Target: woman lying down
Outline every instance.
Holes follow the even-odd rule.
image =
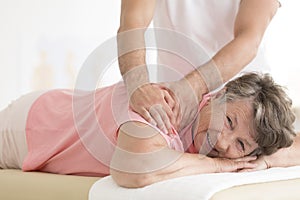
[[[38,171],[62,174],[68,174],[103,177],[110,174],[119,186],[130,187],[140,187],[171,178],[205,173],[248,171],[265,169],[270,167],[300,165],[300,135],[296,136],[292,125],[295,119],[291,109],[291,102],[281,87],[274,83],[271,76],[253,73],[248,73],[226,84],[224,89],[214,94],[202,94],[198,95],[199,107],[197,115],[192,122],[179,130],[166,134],[129,109],[126,90],[122,82],[117,84],[91,92],[65,90],[61,89],[27,94],[12,103],[0,113],[0,167],[4,169],[9,168],[19,168],[25,171]],[[168,88],[164,89],[169,92]]]

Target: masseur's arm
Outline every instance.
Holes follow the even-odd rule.
[[[156,0],[122,0],[120,23],[120,26],[118,32],[118,38],[119,66],[121,73],[129,94],[130,102],[130,106],[145,119],[149,122],[157,126],[162,130],[166,132],[171,130],[171,122],[174,126],[178,110],[177,108],[176,101],[167,92],[156,85],[149,84],[149,79],[145,59],[146,56],[144,46],[145,48],[144,34],[152,19],[155,8]]]
[[[209,63],[199,67],[197,71],[194,71],[187,76],[195,91],[201,90],[198,86],[199,78],[198,70],[205,80],[207,87],[206,89],[211,91],[230,79],[239,72],[256,57],[257,52],[265,31],[280,5],[277,0],[242,0],[236,18],[234,28],[234,39],[226,45],[218,52],[215,55]]]
[[[202,95],[219,87],[233,77],[245,67],[249,63],[253,60],[257,52],[265,31],[271,20],[275,14],[279,6],[278,0],[242,0],[236,18],[234,26],[234,39],[218,51],[211,60],[202,66],[190,73],[182,80],[175,82],[174,87],[171,83],[171,88],[178,99],[179,99],[182,118],[180,123],[179,130],[183,128],[193,120],[195,115],[195,110],[197,110],[198,104],[201,101]],[[199,99],[186,98],[192,94]]]
[[[236,171],[243,168],[252,168],[256,166],[248,162],[251,158],[242,159],[233,161],[228,159],[209,158],[204,155],[197,154],[181,153],[168,148],[166,140],[156,130],[149,126],[138,122],[128,122],[121,126],[119,133],[117,146],[111,162],[111,168],[110,172],[113,178],[120,186],[132,188],[141,187],[160,181],[177,177],[204,173],[223,172],[227,172]]]

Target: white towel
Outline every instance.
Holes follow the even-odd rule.
[[[154,200],[163,200],[167,199],[178,200],[208,200],[216,193],[222,190],[235,186],[247,184],[291,179],[300,178],[300,165],[295,167],[281,168],[273,168],[265,170],[253,172],[235,173],[225,173],[203,174],[172,179],[156,183],[143,188],[133,189],[128,189],[120,187],[116,184],[110,176],[101,179],[94,184],[90,190],[89,195],[89,200]]]

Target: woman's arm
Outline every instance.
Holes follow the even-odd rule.
[[[281,149],[279,150],[274,154],[269,156],[265,156],[264,159],[268,167],[286,167],[300,165],[300,133],[298,133],[294,140],[293,144],[290,147]]]
[[[293,144],[289,147],[280,149],[275,153],[271,155],[265,156],[260,156],[257,160],[253,161],[251,161],[252,163],[257,164],[257,166],[251,169],[245,169],[241,171],[252,171],[261,170],[273,167],[287,167],[300,165],[300,133],[298,133],[294,140]]]
[[[141,187],[160,181],[164,180],[188,175],[192,175],[205,173],[226,172],[236,171],[243,168],[251,168],[256,166],[242,159],[238,160],[220,159],[210,158],[204,155],[197,154],[181,153],[168,148],[167,142],[156,130],[149,126],[138,122],[128,122],[121,126],[119,133],[117,146],[111,162],[111,174],[113,178],[120,186],[132,188]]]

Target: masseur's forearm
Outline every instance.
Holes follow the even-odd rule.
[[[137,49],[135,50],[124,54],[123,51],[121,57],[120,55],[119,58],[119,66],[121,74],[129,92],[130,93],[136,89],[138,87],[147,83],[149,83],[149,78],[148,71],[146,65],[145,57],[146,53],[145,54],[145,49]],[[124,50],[125,49],[121,50],[120,49],[119,47],[119,51],[120,52]],[[120,48],[120,42],[119,40],[119,46]],[[145,45],[143,44],[144,45],[140,45],[140,47]]]
[[[152,19],[155,7],[156,0],[149,0],[145,1],[135,0],[122,0],[120,22],[120,26],[118,30],[118,45],[119,65],[120,71],[127,86],[127,88],[129,84],[137,85],[141,85],[149,82],[148,73],[145,59],[146,55],[145,50],[145,45],[144,34]]]
[[[189,74],[186,77],[194,89],[194,90],[198,92],[198,97],[204,94],[217,88],[230,79],[239,72],[255,57],[257,50],[259,42],[252,38],[251,35],[245,35],[247,34],[239,36],[233,40],[220,50],[210,61]]]
[[[132,93],[136,88],[149,82],[148,70],[147,70],[145,58],[146,56],[145,48],[144,33],[144,29],[140,29],[132,30],[128,31],[127,29],[131,29],[131,26],[120,27],[118,34],[118,49],[119,59],[118,57],[120,71],[128,91]]]
[[[269,156],[265,156],[264,158],[268,165],[268,167],[286,167],[300,165],[300,134],[299,132],[295,138],[294,142],[291,147],[281,149],[279,150],[275,153]]]

